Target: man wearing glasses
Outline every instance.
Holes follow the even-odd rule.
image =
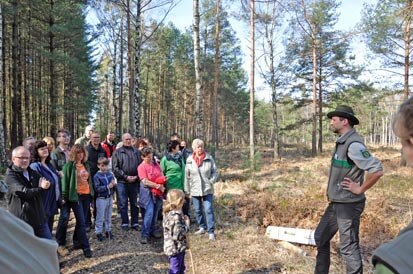
[[[43,178],[35,171],[29,167],[30,161],[30,152],[24,146],[19,146],[12,151],[12,165],[9,166],[6,172],[5,181],[9,188],[7,196],[8,200],[8,210],[13,214],[33,227],[35,235],[42,238],[52,239],[52,236],[46,222],[46,215],[43,207],[41,194],[42,190],[48,189],[50,186],[50,182]]]

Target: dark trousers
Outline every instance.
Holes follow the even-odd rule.
[[[177,254],[177,255],[169,257],[170,267],[169,274],[184,274],[185,272],[185,251],[182,252]]]
[[[346,264],[346,274],[363,273],[362,261],[359,244],[359,232],[360,218],[365,206],[365,202],[364,202],[352,203],[335,203],[331,202],[326,209],[315,231],[315,240],[317,247],[316,267],[314,273],[317,274],[328,274],[330,265],[330,241],[336,233],[339,230],[340,242],[340,252]]]
[[[37,227],[33,227],[34,233],[36,236],[41,238],[48,239],[52,240],[52,234],[51,234],[47,223],[45,221],[45,223]]]
[[[48,218],[47,222],[50,233],[52,235],[54,220],[54,216],[56,215],[52,215]]]
[[[190,205],[191,201],[189,197],[185,197],[185,201],[182,209],[184,215],[188,215],[186,216],[190,217],[189,213],[190,209]]]
[[[91,227],[92,223],[91,218],[91,212],[90,208],[92,201],[92,196],[89,194],[82,194],[77,196],[79,196],[79,203],[82,208],[84,216],[85,222],[85,226],[87,227]]]
[[[120,210],[122,222],[122,227],[128,227],[129,223],[128,210],[128,200],[130,205],[131,221],[131,226],[134,227],[138,226],[138,217],[139,211],[137,203],[137,199],[139,192],[139,183],[127,183],[119,182],[117,186],[118,197],[120,204]]]
[[[73,235],[73,241],[74,245],[81,244],[83,250],[90,248],[86,233],[85,226],[84,214],[80,203],[76,202],[66,202],[61,208],[59,220],[58,225],[56,232],[56,240],[60,247],[66,245],[66,237],[69,218],[70,214],[70,210],[72,210],[75,216],[76,222],[75,229]]]

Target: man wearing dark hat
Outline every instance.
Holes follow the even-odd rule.
[[[337,231],[339,231],[340,241],[340,252],[346,264],[346,273],[363,273],[362,259],[359,244],[359,233],[360,217],[364,209],[366,198],[364,193],[376,183],[383,174],[381,162],[370,154],[364,143],[362,138],[352,126],[360,124],[351,107],[342,105],[337,107],[334,111],[328,113],[327,117],[331,119],[330,124],[332,131],[338,135],[331,165],[327,189],[327,195],[329,203],[317,227],[314,235],[317,247],[316,267],[314,273],[318,274],[329,273],[330,259],[330,241]],[[367,174],[364,179],[365,171]]]

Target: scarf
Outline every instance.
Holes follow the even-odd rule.
[[[180,154],[178,153],[177,152],[174,156],[173,154],[168,152],[166,156],[166,158],[168,161],[172,161],[179,165],[182,169],[182,161],[181,157],[182,158]]]
[[[203,160],[205,159],[206,154],[204,151],[199,157],[195,152],[193,154],[193,158],[195,161],[198,167],[202,165]]]

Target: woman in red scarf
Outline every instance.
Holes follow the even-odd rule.
[[[214,190],[213,185],[216,182],[218,175],[216,166],[213,157],[204,151],[204,142],[199,139],[195,139],[192,144],[193,154],[188,157],[185,168],[185,184],[184,188],[186,194],[191,196],[195,212],[196,219],[200,229],[194,234],[200,235],[208,231],[209,239],[211,240],[215,240],[214,226],[213,197]]]

